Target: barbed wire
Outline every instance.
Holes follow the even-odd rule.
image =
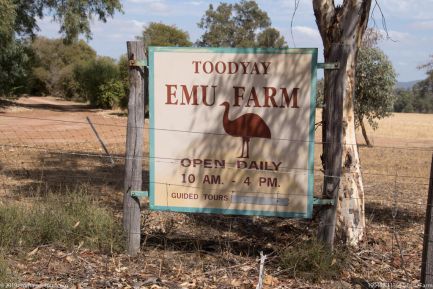
[[[225,133],[209,132],[196,131],[184,130],[165,128],[161,128],[141,126],[131,126],[131,128],[138,128],[159,131],[175,132],[184,133],[195,134],[212,135],[228,137],[232,137]],[[33,120],[48,121],[65,123],[89,125],[87,121],[78,121],[57,119],[53,119],[33,117],[6,115],[2,114],[0,117],[15,118],[19,118]],[[296,143],[313,143],[319,145],[328,144],[332,144],[336,142],[327,142],[312,140],[293,139],[285,138],[271,138],[271,140],[280,141],[284,141]],[[400,147],[396,146],[388,146],[374,145],[375,148],[393,149],[416,150],[433,152],[433,147],[416,147],[404,146]],[[126,124],[112,124],[93,122],[94,125],[102,126],[117,127],[121,127],[126,129]],[[358,146],[361,144],[353,143],[340,143],[341,145],[348,146]],[[32,125],[25,124],[27,127]]]
[[[256,172],[261,171],[261,172],[282,174],[303,175],[314,174],[315,172],[319,172],[322,174],[314,176],[321,176],[329,178],[341,178],[347,175],[357,173],[352,171],[346,171],[342,172],[342,176],[337,176],[324,174],[323,170],[315,168],[311,169],[299,168],[291,168],[284,166],[278,167],[283,169],[285,168],[289,170],[277,170],[279,171],[271,170],[261,170],[245,168],[239,168],[235,166],[235,163],[226,163],[227,165],[223,168],[211,168],[214,169],[231,169],[240,170],[248,172]],[[83,153],[69,152],[51,151],[45,148],[40,148],[44,151],[51,154],[64,155],[76,156],[85,157],[100,158],[108,160],[110,156],[99,154]],[[174,164],[179,164],[177,163],[183,159],[172,158],[156,157],[143,156],[139,158],[145,160],[153,160],[157,163]],[[411,175],[398,175],[399,178],[408,179],[430,180],[430,177],[426,177]],[[394,177],[394,174],[374,173],[364,172],[363,171],[361,175],[368,176]],[[111,155],[114,160],[138,159],[138,157],[132,157],[116,155]],[[4,145],[0,144],[0,147],[17,147],[12,145]],[[412,184],[424,185],[428,185],[428,183],[414,183]],[[27,146],[17,146],[22,147],[28,148]],[[192,169],[200,169],[195,167]],[[182,168],[187,169],[187,166]],[[33,149],[35,147],[29,147]],[[403,184],[409,184],[408,182]]]

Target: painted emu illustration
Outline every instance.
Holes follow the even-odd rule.
[[[228,114],[230,106],[228,102],[225,102],[220,105],[225,107],[223,118],[223,127],[226,133],[234,137],[242,137],[242,154],[237,158],[249,158],[249,142],[251,138],[264,138],[271,139],[271,133],[269,128],[262,118],[256,114],[252,113],[247,113],[233,120],[229,120]]]

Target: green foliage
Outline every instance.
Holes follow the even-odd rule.
[[[129,62],[127,56],[128,55],[122,55],[119,59],[118,64],[119,74],[119,78],[123,85],[124,91],[124,96],[120,99],[119,106],[124,109],[127,108],[128,104],[129,94]]]
[[[152,22],[147,26],[146,26],[140,39],[145,43],[145,47],[152,46],[182,46],[187,47],[192,45],[189,39],[189,36],[187,32],[180,29],[173,25],[168,25],[161,23]]]
[[[14,95],[26,91],[29,74],[31,70],[32,56],[32,52],[26,41],[13,40],[13,41],[4,44],[0,43],[0,95]]]
[[[49,75],[60,78],[64,84],[72,81],[71,75],[62,75],[72,70],[69,68],[62,72],[58,65],[54,65],[55,72],[47,74],[43,69],[37,69],[38,74],[35,79],[28,79],[30,56],[26,46],[22,43],[27,36],[35,37],[35,33],[38,29],[37,20],[42,18],[47,11],[60,25],[60,33],[62,33],[65,42],[77,44],[79,35],[84,34],[87,38],[91,38],[90,24],[90,20],[96,16],[99,20],[105,22],[108,17],[112,17],[116,11],[121,11],[121,5],[119,0],[96,0],[92,1],[78,0],[42,0],[34,1],[12,0],[0,0],[0,94],[17,94],[27,90],[26,83],[31,82],[31,88],[40,91],[53,89],[58,82],[52,79],[48,79]],[[76,92],[69,90],[75,85],[67,84],[68,90],[67,95],[74,95]],[[75,47],[72,56],[78,51],[80,47]],[[52,61],[57,61],[55,58],[56,54],[51,55]],[[39,77],[43,77],[42,81]]]
[[[98,107],[100,105],[104,106],[108,104],[105,100],[101,102],[100,99],[102,94],[101,91],[101,87],[106,84],[115,80],[119,80],[119,73],[118,66],[112,58],[106,57],[97,57],[96,59],[83,63],[75,67],[74,74],[76,79],[79,84],[80,89],[80,93],[85,99],[89,101],[91,105]]]
[[[38,37],[33,41],[32,46],[35,56],[34,64],[30,84],[32,94],[47,94],[70,99],[81,99],[89,101],[92,106],[103,108],[110,108],[118,106],[123,107],[127,104],[127,94],[129,85],[128,80],[128,62],[125,57],[121,58],[118,64],[112,59],[108,57],[97,57],[95,51],[87,44],[83,40],[70,44],[66,44],[60,39],[49,39],[42,37]]]
[[[394,105],[394,111],[399,112],[406,112],[429,113],[433,113],[433,55],[430,62],[423,65],[418,68],[423,69],[427,69],[427,75],[426,79],[418,82],[413,86],[411,90],[400,89],[396,89],[396,93],[397,97],[396,101]]]
[[[31,78],[29,84],[31,93],[40,95],[47,94],[69,99],[80,99],[89,101],[91,105],[102,108],[123,107],[127,106],[127,95],[129,87],[128,72],[128,61],[124,55],[117,64],[112,58],[106,57],[97,57],[96,52],[87,44],[83,40],[70,44],[66,44],[60,39],[49,39],[42,37],[38,37],[33,41],[32,46],[35,55]]]
[[[396,95],[396,99],[394,103],[394,112],[402,112],[407,113],[414,112],[414,106],[413,108],[414,98],[413,94],[410,90],[400,89],[396,89],[395,93]]]
[[[5,46],[13,40],[14,25],[16,17],[16,15],[15,6],[11,0],[0,0],[0,47]]]
[[[348,252],[343,248],[337,248],[333,251],[318,241],[314,240],[302,241],[294,245],[287,248],[280,253],[280,264],[292,277],[296,278],[300,277],[315,282],[328,279],[337,279],[346,267],[348,262]]]
[[[414,99],[413,104],[414,110],[418,112],[425,113],[429,113],[433,112],[433,70],[429,70],[427,74],[427,78],[415,84],[413,88]]]
[[[372,128],[377,128],[377,120],[390,115],[395,101],[394,88],[396,81],[396,74],[392,65],[388,58],[379,48],[367,47],[362,47],[359,49],[356,67],[356,80],[354,104],[355,115],[358,122],[365,118],[367,119]]]
[[[213,46],[228,47],[235,47],[234,38],[235,24],[232,15],[233,5],[226,3],[220,3],[215,11],[212,4],[209,5],[209,9],[205,13],[201,20],[198,24],[199,28],[206,30],[198,43],[199,46],[209,47]]]
[[[37,25],[37,19],[43,17],[44,13],[48,12],[53,16],[54,20],[60,24],[60,32],[68,43],[77,41],[79,34],[84,34],[87,38],[91,38],[90,24],[90,20],[96,16],[98,20],[106,22],[108,17],[112,17],[116,11],[121,11],[122,7],[119,0],[95,0],[91,1],[83,0],[49,0],[29,1],[11,0],[15,5],[16,17],[14,31],[20,35],[29,35],[34,36],[35,31],[39,29]]]
[[[125,93],[123,82],[119,80],[112,80],[108,82],[99,86],[100,95],[97,100],[97,107],[108,109],[107,108],[119,107],[122,100],[126,98]]]
[[[42,245],[50,244],[71,247],[75,246],[83,242],[85,247],[93,249],[98,249],[104,252],[118,251],[122,249],[122,230],[120,225],[114,218],[110,212],[103,208],[84,192],[70,192],[60,196],[48,195],[31,207],[21,206],[13,205],[15,206],[0,205],[0,246],[4,249],[9,251],[20,248],[33,248]]]
[[[234,35],[235,43],[240,47],[254,47],[255,45],[256,32],[258,29],[262,29],[270,27],[271,23],[270,19],[267,14],[267,13],[261,10],[258,5],[255,1],[250,1],[242,0],[234,5],[234,15],[233,19],[235,24],[236,30],[234,31]]]
[[[276,29],[270,27],[271,23],[270,19],[266,12],[260,9],[257,3],[253,1],[242,0],[237,4],[220,3],[215,10],[211,3],[208,9],[198,24],[199,28],[206,30],[197,44],[204,47],[283,47],[285,43],[284,39]]]
[[[287,48],[287,44],[284,38],[277,29],[270,27],[264,30],[257,35],[257,42],[256,46],[258,47],[269,48]]]
[[[74,70],[75,66],[82,64],[96,58],[96,52],[87,44],[83,40],[67,45],[60,39],[50,39],[43,37],[38,37],[33,41],[32,46],[35,56],[32,75],[31,90],[32,94],[48,94],[60,97],[69,98],[79,98],[79,86],[74,76]]]

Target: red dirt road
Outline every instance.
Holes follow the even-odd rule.
[[[126,128],[126,118],[117,116],[122,112],[105,111],[98,109],[93,109],[85,104],[62,100],[52,97],[22,97],[16,101],[0,108],[0,135],[1,143],[6,144],[50,147],[67,147],[78,144],[83,145],[87,148],[93,147],[100,152],[100,146],[86,118],[89,117],[102,138],[115,154],[124,148],[124,144]]]

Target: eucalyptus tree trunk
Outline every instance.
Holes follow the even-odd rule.
[[[325,176],[323,192],[325,197],[330,197],[333,191],[338,190],[338,200],[333,213],[325,212],[319,225],[319,238],[331,244],[334,240],[334,234],[326,233],[332,222],[336,225],[338,237],[354,247],[363,239],[365,227],[364,194],[360,163],[355,134],[355,121],[353,100],[355,88],[355,71],[356,57],[364,33],[367,26],[371,4],[372,0],[346,0],[336,7],[333,0],[313,0],[313,6],[317,24],[323,41],[325,62],[333,62],[337,60],[340,64],[339,74],[332,71],[325,71],[325,86],[323,120],[323,153]],[[333,140],[336,140],[330,133],[333,124],[328,122],[333,119],[341,119],[341,153],[335,155],[338,159],[333,158],[334,155],[328,155],[335,152]],[[336,110],[330,105],[338,103],[334,98],[342,98],[339,117],[329,116]],[[341,177],[329,175],[335,165],[340,165]],[[334,221],[330,221],[331,214],[336,214]],[[342,88],[340,92],[335,88]],[[326,161],[330,160],[331,164]]]
[[[372,145],[368,137],[367,133],[363,119],[364,118],[360,118],[359,121],[359,123],[361,128],[362,134],[363,136],[367,146],[369,147],[373,146]]]

